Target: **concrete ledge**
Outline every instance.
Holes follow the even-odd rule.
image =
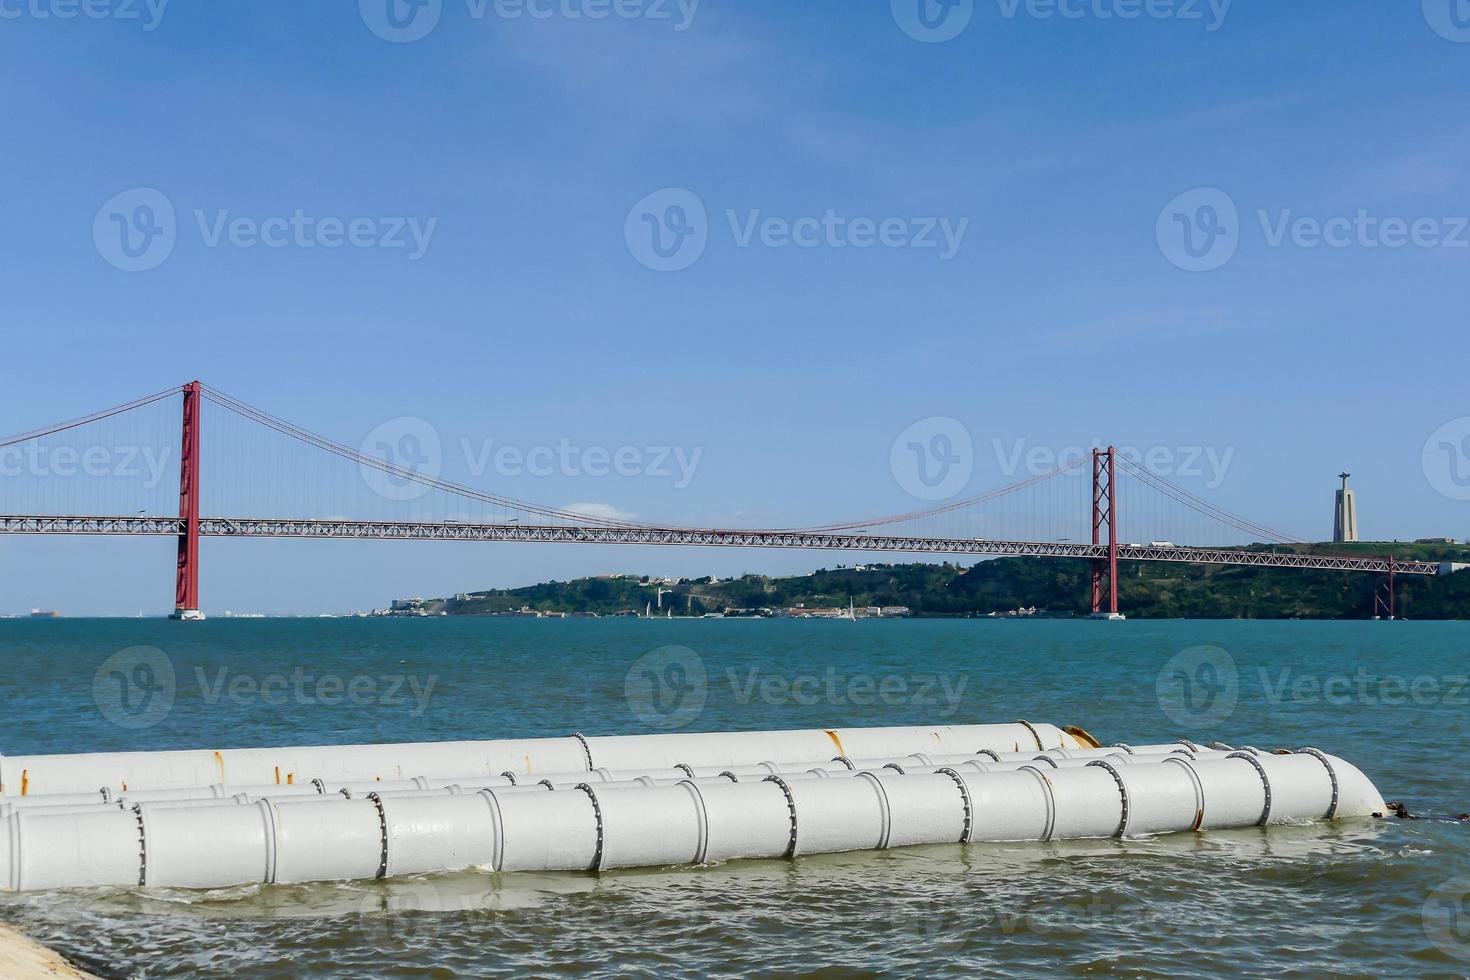
[[[86,980],[97,980],[94,976],[77,969],[58,954],[0,922],[0,975],[10,980],[34,980],[38,978],[66,978]]]

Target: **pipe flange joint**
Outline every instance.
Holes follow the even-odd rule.
[[[1340,802],[1340,784],[1337,774],[1329,756],[1319,749],[1312,747],[1303,747],[1296,753],[1310,755],[1318,759],[1327,770],[1331,784],[1331,802],[1324,819],[1331,821],[1335,818]]]
[[[580,732],[572,733],[572,737],[579,741],[583,750],[586,763],[587,771],[591,771],[595,768],[589,743],[584,735]]]
[[[1089,762],[1086,766],[1105,769],[1112,777],[1117,786],[1120,795],[1121,805],[1121,817],[1115,837],[1121,838],[1126,836],[1131,811],[1129,791],[1125,781],[1117,767],[1110,761],[1100,759]]]
[[[969,843],[972,836],[974,824],[974,817],[973,802],[966,783],[959,773],[953,768],[945,767],[936,771],[947,775],[955,782],[960,792],[964,809],[964,822],[962,832],[958,843],[965,844]]]
[[[604,871],[605,849],[605,830],[603,814],[594,788],[589,783],[582,783],[577,785],[576,789],[585,793],[591,802],[596,820],[596,842],[594,855],[589,870],[599,872]]]
[[[1230,759],[1243,759],[1250,763],[1257,771],[1263,785],[1264,793],[1264,806],[1262,814],[1257,826],[1266,826],[1270,820],[1273,799],[1270,779],[1263,765],[1253,751],[1242,750],[1232,753],[1226,757]]]
[[[1024,726],[1029,730],[1036,742],[1036,747],[1038,751],[1046,751],[1046,747],[1039,733],[1033,724],[1025,720],[1019,720],[1018,723]]]
[[[375,805],[380,825],[380,839],[381,843],[380,862],[376,877],[380,880],[387,878],[389,850],[389,839],[385,808],[381,797],[378,792],[373,792],[368,795],[368,799]]]
[[[764,781],[775,783],[781,790],[786,799],[790,818],[791,827],[787,849],[783,857],[789,860],[795,856],[798,840],[798,819],[796,806],[790,785],[781,777],[777,775],[768,775]]]

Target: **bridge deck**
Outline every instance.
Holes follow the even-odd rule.
[[[1003,557],[1012,556],[1099,559],[1109,557],[1107,545],[956,538],[938,538],[839,532],[506,524],[483,524],[218,518],[200,519],[200,535],[215,537],[272,537],[276,538],[476,541],[762,548]],[[1349,557],[1220,548],[1119,546],[1119,560],[1348,571],[1437,576],[1438,563],[1389,560],[1381,557]],[[0,516],[0,533],[19,534],[130,535],[177,536],[185,532],[182,518],[134,517]]]

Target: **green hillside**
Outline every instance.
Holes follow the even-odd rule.
[[[632,576],[591,578],[479,593],[424,604],[426,612],[484,616],[518,610],[609,615],[628,610],[643,611],[662,587],[664,608],[683,616],[737,610],[778,610],[792,607],[905,606],[916,616],[979,616],[1035,607],[1040,615],[1079,616],[1089,613],[1090,570],[1087,563],[1071,559],[1005,558],[964,566],[952,564],[880,564],[823,569],[809,575],[785,577],[750,575],[728,580],[686,579],[668,585]],[[1120,565],[1120,604],[1132,618],[1287,618],[1360,619],[1372,617],[1374,591],[1383,587],[1381,575],[1237,567],[1125,562]],[[1470,572],[1440,577],[1400,576],[1397,591],[1399,614],[1411,619],[1470,619]],[[1328,554],[1392,555],[1400,560],[1470,562],[1470,547],[1387,543],[1277,548]]]

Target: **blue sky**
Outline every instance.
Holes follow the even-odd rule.
[[[791,526],[923,507],[890,462],[895,438],[924,419],[957,419],[974,444],[972,494],[1008,481],[1002,459],[1020,445],[1058,450],[1097,439],[1171,452],[1209,447],[1229,468],[1179,480],[1225,506],[1305,538],[1329,535],[1335,472],[1353,471],[1365,537],[1467,536],[1470,406],[1465,379],[1469,129],[1455,110],[1470,86],[1470,15],[1442,1],[1325,3],[976,0],[949,8],[921,1],[559,0],[526,4],[444,0],[415,12],[402,0],[328,4],[91,1],[94,17],[63,18],[70,0],[3,0],[0,37],[6,80],[0,322],[9,356],[0,431],[15,433],[194,378],[353,446],[393,419],[424,418],[443,442],[444,474],[518,497],[684,523]],[[388,599],[619,570],[685,574],[804,569],[836,560],[814,555],[473,546],[206,542],[205,609],[312,612],[383,605]],[[0,612],[52,605],[76,613],[164,612],[171,601],[171,542],[0,540]],[[461,447],[679,447],[699,460],[690,479],[471,471]],[[160,197],[173,212],[166,253],[143,251],[144,271],[128,271],[120,231],[148,247]],[[688,249],[659,259],[651,229]]]

